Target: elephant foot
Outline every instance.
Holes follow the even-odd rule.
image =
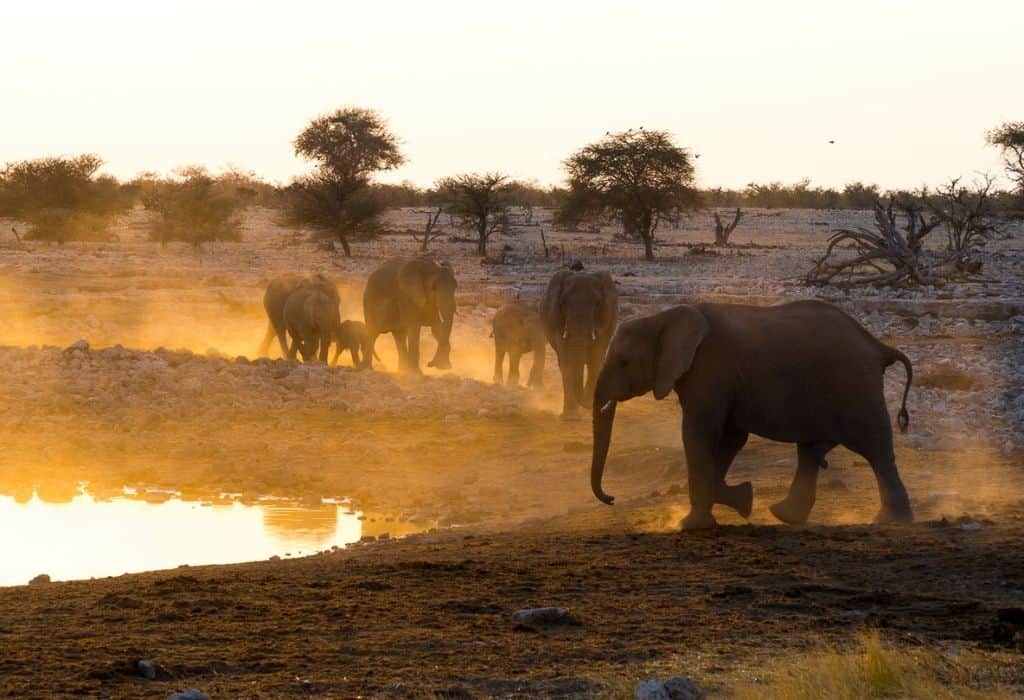
[[[447,370],[452,368],[450,361],[444,360],[431,360],[427,366],[433,368],[443,370]]]
[[[753,491],[751,482],[748,481],[732,486],[727,485],[723,483],[718,486],[716,490],[716,502],[731,507],[740,515],[745,519],[749,519],[752,509]]]
[[[895,508],[884,508],[878,513],[874,519],[874,524],[887,524],[910,523],[914,520],[912,511],[908,503],[906,506]]]
[[[681,528],[684,530],[690,530],[709,529],[717,526],[717,522],[713,515],[709,512],[700,513],[692,511],[681,521]]]
[[[791,525],[802,525],[806,523],[813,505],[813,502],[809,504],[797,502],[795,499],[787,498],[770,506],[771,513],[779,520],[784,523]]]
[[[563,410],[562,415],[561,413],[560,417],[562,421],[571,422],[577,422],[581,420],[581,414],[578,410],[568,411]]]

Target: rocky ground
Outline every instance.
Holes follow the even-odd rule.
[[[1020,237],[995,243],[984,252],[983,280],[915,290],[839,292],[806,287],[800,280],[831,230],[870,223],[868,212],[750,211],[725,251],[700,247],[713,237],[705,216],[663,233],[659,262],[645,263],[638,246],[601,236],[523,226],[492,241],[492,264],[482,264],[458,231],[433,246],[454,264],[460,282],[451,371],[412,378],[254,358],[265,328],[260,296],[267,279],[286,271],[324,271],[342,287],[342,317],[360,318],[364,278],[386,256],[412,253],[424,213],[393,212],[392,235],[356,245],[353,259],[315,246],[275,226],[272,212],[250,211],[243,243],[162,249],[142,240],[138,220],[126,220],[117,243],[0,248],[0,449],[0,494],[64,499],[83,481],[99,496],[156,486],[202,500],[224,492],[312,499],[350,496],[357,507],[452,531],[300,561],[236,566],[0,591],[0,647],[0,692],[141,694],[191,683],[217,695],[310,693],[347,697],[361,690],[411,696],[456,685],[477,695],[593,695],[615,678],[673,665],[721,690],[783,647],[796,652],[822,639],[842,641],[858,625],[884,626],[905,643],[997,646],[988,630],[1001,609],[1024,602],[1024,573],[1020,568],[1024,426],[1024,263]],[[619,284],[623,317],[697,299],[764,304],[816,295],[838,303],[915,362],[910,432],[897,438],[897,457],[922,524],[896,529],[865,528],[878,502],[869,468],[855,455],[836,450],[809,529],[776,529],[766,506],[783,494],[795,464],[793,448],[756,440],[741,454],[731,474],[755,481],[753,527],[724,512],[716,537],[673,533],[686,503],[676,403],[639,399],[621,407],[605,484],[618,505],[603,507],[588,493],[589,424],[560,422],[557,369],[551,360],[542,392],[493,385],[488,321],[495,308],[511,298],[534,300],[565,257],[611,271]],[[565,605],[582,624],[532,633],[516,629],[507,618],[518,606]],[[135,655],[164,665],[169,679],[150,686],[128,664]],[[895,408],[905,378],[897,367],[887,374],[887,398]],[[377,346],[387,368],[397,365],[389,339]],[[71,659],[63,673],[39,674],[58,659]]]

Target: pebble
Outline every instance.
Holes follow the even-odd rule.
[[[137,669],[140,675],[148,680],[155,680],[157,676],[157,668],[155,663],[147,659],[142,659],[137,662]]]
[[[532,625],[543,625],[562,624],[568,622],[570,618],[567,610],[560,607],[547,606],[549,607],[528,608],[517,611],[511,616],[513,621],[521,624]]]
[[[190,689],[188,690],[176,692],[169,696],[168,700],[210,700],[209,696],[201,690],[195,689]]]

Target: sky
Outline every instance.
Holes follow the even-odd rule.
[[[699,154],[697,177],[701,187],[741,187],[750,182],[811,180],[816,185],[835,186],[858,180],[895,188],[937,184],[951,177],[1001,172],[998,152],[984,143],[985,131],[1007,120],[1024,120],[1024,2],[1017,1],[725,0],[695,2],[524,0],[514,2],[283,0],[139,2],[40,0],[4,4],[0,17],[0,162],[83,152],[98,153],[106,162],[105,171],[120,177],[197,163],[218,171],[231,165],[283,183],[310,167],[295,157],[291,142],[313,116],[350,104],[381,111],[403,143],[408,164],[380,179],[428,185],[443,175],[493,169],[546,185],[563,183],[562,161],[575,150],[611,131],[640,127],[669,130],[679,144]]]

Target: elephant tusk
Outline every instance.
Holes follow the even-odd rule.
[[[596,331],[592,330],[591,335],[592,342],[597,340],[597,336]]]
[[[613,408],[615,404],[615,400],[610,400],[601,407],[600,411],[602,414],[607,412]]]
[[[565,330],[564,328],[561,336],[563,340],[568,338],[568,332],[567,328]]]

